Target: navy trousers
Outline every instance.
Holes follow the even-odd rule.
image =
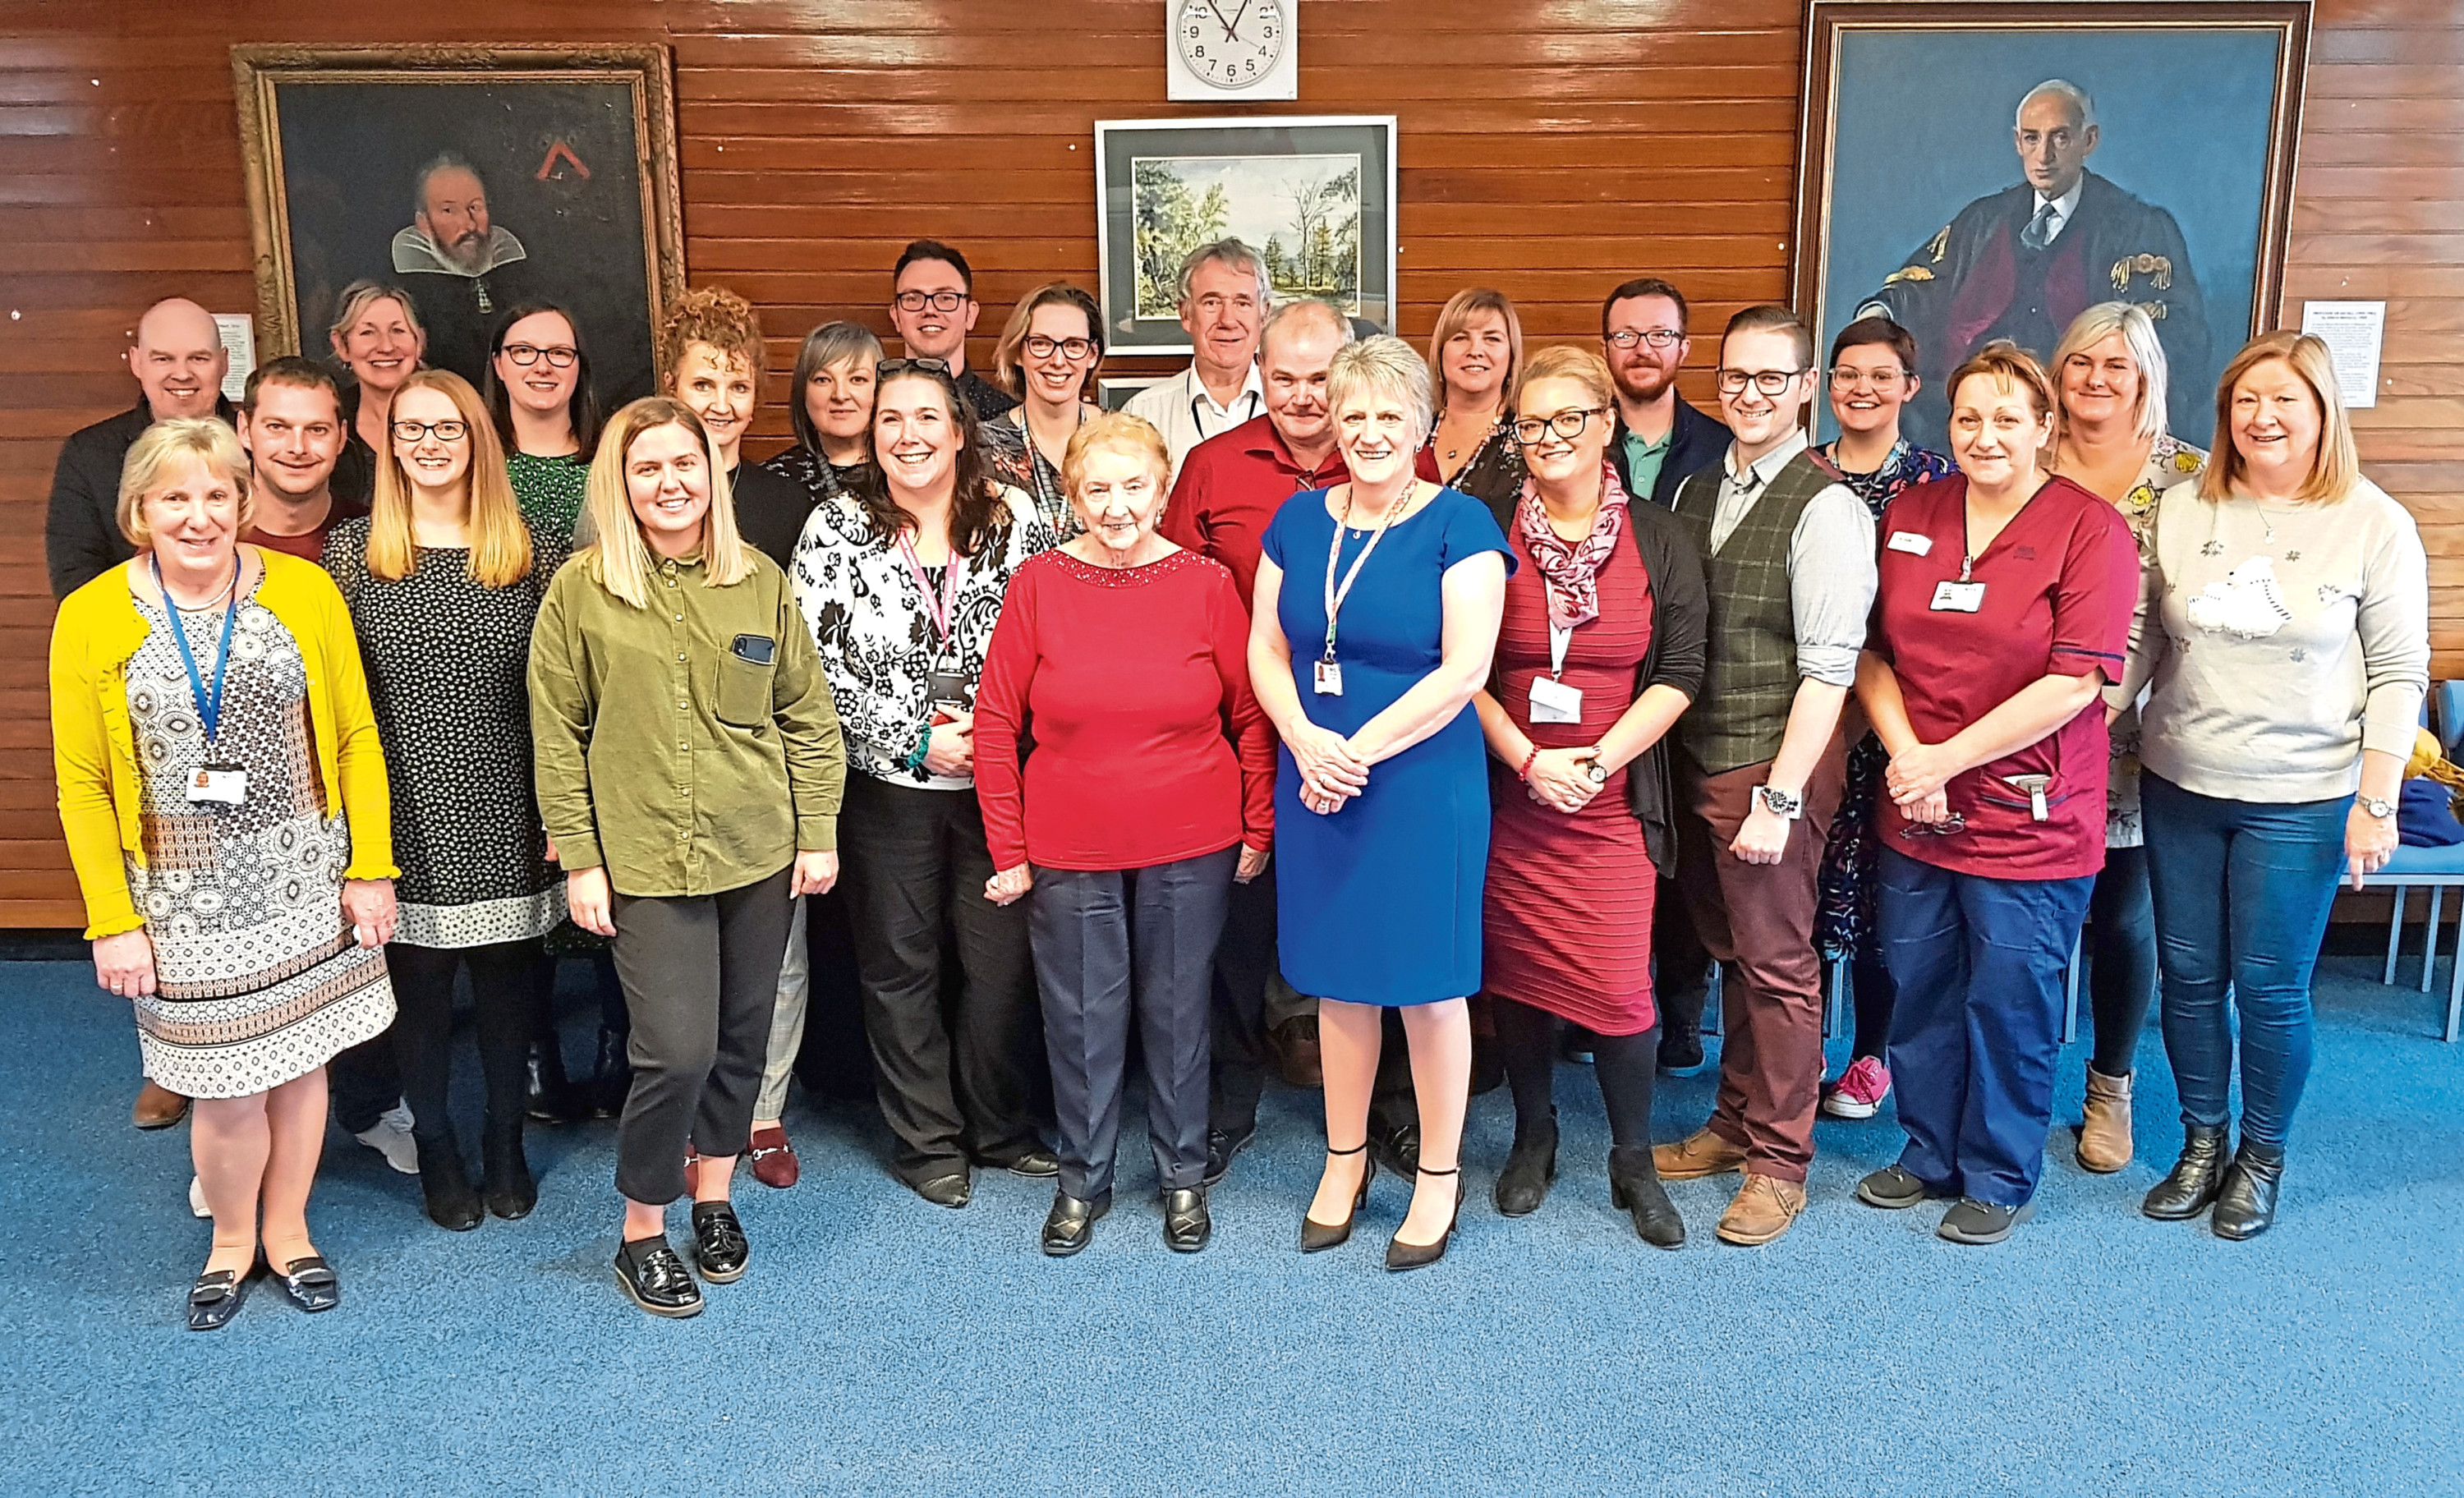
[[[1899,1164],[1930,1187],[1993,1204],[2015,1207],[2029,1201],[2036,1189],[2050,1127],[2064,1000],[2063,973],[2084,917],[2095,876],[2044,880],[1998,879],[1946,870],[1885,848],[1881,854],[1878,921],[1884,958],[1899,989],[1888,1055],[1900,1121],[1908,1137]]]
[[[1150,1135],[1161,1191],[1198,1188],[1207,1160],[1213,975],[1239,851],[1236,848],[1168,864],[1129,870],[1083,871],[1037,868],[1028,900],[1028,922],[1054,1090],[1061,1191],[1083,1200],[1098,1199],[1112,1188],[1131,1024],[1138,1024],[1148,1078]]]

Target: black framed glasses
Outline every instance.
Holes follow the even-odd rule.
[[[1608,408],[1577,408],[1559,411],[1546,418],[1535,417],[1516,419],[1508,427],[1517,443],[1527,447],[1538,444],[1551,434],[1563,440],[1572,441],[1580,435],[1593,418],[1606,415]]]
[[[879,361],[875,366],[876,382],[904,374],[919,373],[949,381],[953,378],[949,362],[938,358],[919,357]]]
[[[1645,343],[1656,349],[1664,349],[1680,343],[1686,336],[1683,331],[1661,328],[1644,330],[1620,329],[1604,334],[1604,341],[1613,347],[1622,350],[1632,349],[1639,342]]]
[[[416,443],[432,434],[437,440],[450,443],[463,440],[470,432],[470,424],[458,418],[431,422],[421,422],[409,420],[395,420],[390,423],[390,431],[395,441],[403,443]]]
[[[910,313],[923,312],[928,306],[933,310],[946,313],[957,312],[969,298],[966,292],[946,290],[927,293],[919,290],[895,293],[893,300],[898,309]]]
[[[1093,340],[1086,338],[1072,338],[1057,340],[1042,335],[1030,335],[1023,341],[1023,351],[1032,359],[1048,359],[1058,352],[1072,361],[1088,359],[1099,352],[1099,347]]]
[[[577,348],[562,345],[542,347],[520,343],[508,343],[501,348],[500,353],[517,366],[528,368],[543,357],[551,367],[560,369],[573,366],[579,356]]]
[[[1784,392],[1793,380],[1811,372],[1809,369],[1747,371],[1722,367],[1717,372],[1717,387],[1721,393],[1731,395],[1743,393],[1749,384],[1762,394],[1775,396]]]

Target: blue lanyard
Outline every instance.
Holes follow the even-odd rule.
[[[149,562],[168,617],[174,639],[187,670],[200,721],[210,748],[216,739],[226,673],[236,617],[239,568],[237,557],[210,691],[206,685],[180,621],[180,609],[165,586],[158,558],[149,556]]]

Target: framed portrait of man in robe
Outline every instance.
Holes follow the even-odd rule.
[[[660,45],[408,46],[237,46],[231,51],[254,245],[259,341],[265,351],[332,359],[327,329],[343,289],[362,279],[389,283],[407,292],[427,336],[425,363],[479,383],[493,332],[508,312],[528,302],[553,302],[571,313],[603,403],[609,406],[652,391],[651,328],[684,279],[670,52]]]
[[[1822,346],[1858,317],[1888,315],[1915,337],[1921,386],[1902,416],[1908,440],[1944,450],[1950,371],[1989,342],[2006,339],[2049,361],[2068,323],[2090,305],[2133,302],[2149,313],[2167,359],[2167,427],[2201,448],[2213,439],[2213,381],[2243,341],[2277,325],[2308,39],[2310,0],[2052,0],[2022,6],[1978,0],[1809,0],[1792,286]]]

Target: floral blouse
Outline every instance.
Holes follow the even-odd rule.
[[[799,608],[812,628],[843,731],[848,767],[896,785],[943,789],[971,789],[971,777],[936,777],[921,767],[919,752],[932,727],[931,680],[936,674],[958,676],[971,707],[1009,580],[1027,559],[1057,544],[1029,495],[1005,485],[1001,492],[1013,518],[988,555],[966,559],[949,641],[940,641],[917,573],[892,537],[877,535],[861,506],[845,495],[825,498],[814,508],[797,546],[789,578]]]
[[[1879,519],[1891,499],[1914,484],[1931,481],[1957,472],[1955,462],[1945,454],[1915,446],[1903,437],[1897,440],[1881,465],[1870,473],[1840,472],[1842,481]],[[1819,454],[1837,467],[1837,441],[1823,445]]]
[[[2157,437],[2140,479],[2117,503],[2139,544],[2143,568],[2152,561],[2155,518],[2164,491],[2197,478],[2206,467],[2207,452],[2167,434]],[[2122,712],[2111,724],[2106,840],[2107,848],[2135,848],[2143,846],[2140,772],[2141,729],[2138,706],[2135,702]]]
[[[1071,506],[1060,470],[1035,444],[1025,427],[1025,408],[1021,407],[980,424],[986,460],[996,481],[1019,490],[1034,499],[1035,508],[1058,542],[1083,533],[1084,529]],[[1093,412],[1082,406],[1080,415],[1081,425]]]

